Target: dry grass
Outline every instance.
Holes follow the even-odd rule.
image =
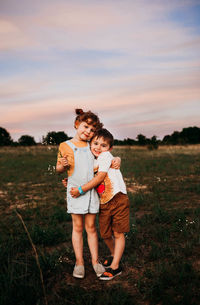
[[[122,261],[124,270],[121,276],[108,283],[100,282],[96,277],[93,271],[86,239],[84,234],[84,252],[86,267],[86,277],[83,281],[72,278],[74,259],[71,243],[71,218],[66,213],[65,191],[61,183],[63,175],[57,175],[52,171],[48,171],[49,165],[54,166],[56,161],[57,147],[38,146],[34,147],[9,147],[0,148],[1,157],[0,161],[3,174],[0,178],[1,185],[0,192],[0,262],[2,267],[0,277],[0,304],[5,305],[28,305],[42,304],[42,298],[44,294],[41,283],[41,275],[38,271],[38,267],[32,259],[33,255],[30,246],[30,237],[38,255],[38,259],[43,276],[47,299],[49,305],[82,304],[100,304],[104,303],[115,304],[179,304],[196,305],[199,298],[199,276],[200,260],[199,256],[200,244],[199,236],[200,228],[200,198],[200,145],[193,146],[161,146],[158,150],[150,151],[145,147],[114,147],[113,153],[120,156],[122,160],[121,169],[126,182],[131,204],[131,230],[126,236],[126,249]],[[101,239],[99,239],[100,260],[109,252]],[[14,211],[16,209],[21,216],[30,236],[27,235]]]

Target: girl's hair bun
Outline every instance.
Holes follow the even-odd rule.
[[[75,109],[76,116],[75,120],[75,124],[74,127],[77,128],[77,123],[85,122],[90,125],[93,125],[95,128],[97,130],[103,127],[103,125],[100,121],[97,115],[90,111],[86,111],[85,113],[82,109]]]
[[[78,115],[81,115],[85,112],[81,109],[75,109],[75,113]]]

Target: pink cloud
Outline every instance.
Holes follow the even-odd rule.
[[[4,46],[14,50],[21,47],[28,48],[32,47],[40,49],[48,50],[48,48],[67,49],[71,50],[83,48],[89,49],[112,50],[116,48],[122,50],[133,51],[137,54],[151,53],[152,51],[161,52],[174,46],[187,43],[188,39],[192,40],[192,35],[190,31],[171,22],[166,17],[167,13],[180,6],[179,1],[175,1],[168,4],[164,2],[157,1],[153,3],[148,1],[134,2],[130,2],[125,5],[118,2],[114,6],[112,2],[107,1],[105,5],[101,3],[93,1],[85,3],[81,1],[71,2],[58,1],[40,4],[41,9],[33,10],[33,14],[26,14],[19,16],[14,16],[5,15],[2,28],[4,29]],[[180,4],[186,7],[192,3],[185,3]],[[33,6],[39,6],[36,2]]]
[[[4,50],[2,51],[8,50],[21,49],[21,50],[28,47],[29,48],[33,47],[34,45],[33,41],[30,36],[25,33],[15,21],[7,19],[0,19],[0,50]]]
[[[30,66],[14,70],[12,76],[9,68],[1,73],[0,97],[2,98],[1,107],[1,125],[12,126],[12,130],[38,130],[60,128],[66,124],[65,115],[69,118],[68,125],[73,131],[73,110],[76,106],[97,111],[111,128],[121,127],[121,136],[132,133],[128,129],[137,128],[149,132],[158,128],[159,132],[170,125],[177,126],[173,114],[177,116],[178,124],[187,123],[185,117],[188,112],[188,103],[191,107],[196,107],[190,117],[190,122],[196,122],[195,115],[200,110],[197,106],[200,96],[199,81],[200,75],[199,71],[200,63],[198,53],[200,39],[191,27],[185,27],[167,18],[168,14],[175,9],[190,6],[197,1],[181,1],[175,0],[171,2],[156,0],[152,2],[142,1],[113,2],[81,1],[70,2],[66,1],[36,1],[23,4],[30,7],[28,13],[24,10],[18,15],[1,13],[0,26],[0,49],[4,55],[8,49],[9,58],[20,59],[22,64],[25,57]],[[91,59],[87,53],[98,52],[97,58]],[[31,69],[34,60],[38,65],[38,69]],[[104,57],[107,50],[110,55]],[[39,62],[44,68],[40,69]],[[183,122],[179,116],[183,116]],[[129,122],[127,126],[123,122]]]

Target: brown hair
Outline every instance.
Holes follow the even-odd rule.
[[[96,129],[97,130],[101,129],[103,126],[103,125],[100,121],[97,115],[90,111],[85,112],[81,109],[75,109],[76,116],[74,125],[76,129],[76,124],[77,122],[82,123],[80,122],[85,122],[90,125],[93,125]]]
[[[97,139],[102,137],[105,141],[107,141],[111,149],[111,147],[112,147],[114,143],[114,139],[112,134],[106,129],[102,128],[102,129],[97,130],[94,135],[92,139],[95,139],[93,138],[97,137]]]

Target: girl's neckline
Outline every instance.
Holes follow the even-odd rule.
[[[76,146],[82,147],[86,147],[88,144],[88,142],[84,141],[78,141],[71,139],[70,142]]]

